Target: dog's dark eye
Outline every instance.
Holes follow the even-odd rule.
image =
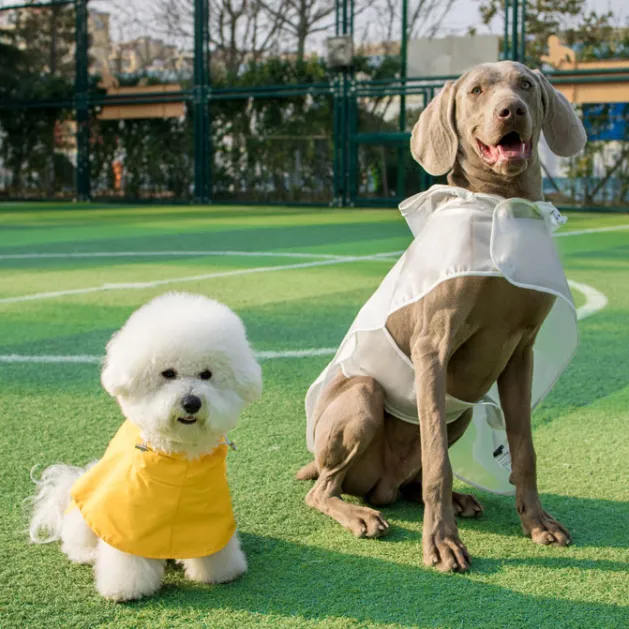
[[[522,89],[527,90],[531,89],[533,85],[532,84],[529,80],[526,79],[522,81],[521,84]]]
[[[205,380],[209,380],[212,376],[212,372],[209,370],[205,370],[199,374],[200,379]]]
[[[172,379],[176,378],[177,374],[175,370],[171,369],[168,369],[160,373],[162,376],[167,379]]]
[[[480,86],[476,86],[473,88],[471,93],[475,95],[479,95],[482,94],[482,89]]]

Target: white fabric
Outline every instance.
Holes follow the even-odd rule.
[[[418,301],[445,280],[463,276],[489,276],[504,277],[513,285],[555,295],[557,299],[539,333],[534,348],[533,407],[544,398],[570,361],[576,349],[578,339],[574,303],[551,234],[566,219],[550,204],[475,193],[451,186],[436,186],[401,203],[400,208],[415,238],[358,314],[334,358],[311,386],[306,397],[308,447],[312,452],[314,444],[314,408],[323,388],[341,369],[346,376],[370,375],[383,387],[387,412],[404,421],[418,423],[413,364],[397,346],[386,330],[387,318],[402,307]],[[511,469],[505,426],[496,383],[488,394],[476,403],[469,403],[446,396],[446,420],[451,423],[469,408],[474,408],[472,421],[464,436],[449,450],[454,474],[467,483],[494,493],[512,494],[514,490],[508,479]]]

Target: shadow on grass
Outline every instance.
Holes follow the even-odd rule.
[[[362,556],[349,555],[288,541],[244,533],[242,537],[249,558],[250,570],[244,577],[230,585],[210,588],[186,582],[180,572],[170,572],[160,600],[160,607],[173,610],[207,611],[209,621],[213,611],[244,611],[254,614],[277,615],[294,621],[299,618],[317,621],[345,619],[348,626],[365,626],[371,623],[394,624],[416,627],[514,628],[529,627],[626,627],[627,608],[605,603],[584,602],[515,591],[487,581],[490,575],[513,565],[522,564],[532,568],[553,569],[626,571],[626,563],[610,561],[577,561],[566,558],[533,558],[521,560],[478,560],[471,575],[443,575],[431,569]],[[151,606],[150,602],[140,602],[137,607]]]
[[[553,494],[540,494],[544,508],[566,526],[571,533],[574,545],[581,547],[629,548],[629,535],[624,523],[629,522],[629,502],[625,502],[575,497]],[[481,492],[472,492],[477,496],[484,508],[484,514],[478,519],[458,519],[459,530],[464,540],[466,530],[523,538],[523,536],[513,497],[502,497]],[[417,522],[423,518],[423,508],[419,503],[399,502],[381,510],[386,517],[399,522]],[[469,488],[462,490],[469,492]]]

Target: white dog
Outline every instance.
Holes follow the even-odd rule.
[[[96,587],[104,597],[117,601],[132,600],[155,593],[161,585],[166,559],[180,559],[188,578],[205,583],[223,583],[237,578],[248,566],[237,535],[225,473],[226,433],[234,427],[242,409],[261,395],[261,370],[248,343],[243,323],[228,307],[202,296],[180,293],[171,293],[158,297],[132,314],[124,326],[109,341],[101,379],[104,388],[117,400],[126,419],[102,458],[85,469],[58,464],[45,469],[32,502],[31,540],[42,543],[61,539],[63,551],[72,562],[94,564]]]

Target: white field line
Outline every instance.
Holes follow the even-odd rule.
[[[277,351],[264,351],[256,352],[256,357],[260,360],[266,360],[278,358],[296,358],[320,356],[325,356],[335,354],[338,348],[316,348],[314,349],[297,350]]]
[[[0,355],[0,363],[47,363],[60,364],[65,363],[98,364],[102,362],[102,357],[94,355],[25,355],[11,354],[9,355]],[[585,284],[569,280],[570,287],[580,292],[586,297],[586,303],[577,309],[577,319],[582,320],[601,310],[607,305],[608,301],[604,294],[590,286]],[[336,354],[337,348],[315,348],[311,349],[276,351],[261,351],[256,353],[257,358],[261,361],[280,358],[301,358],[319,356],[330,356]]]
[[[65,363],[75,363],[79,364],[96,363],[102,363],[103,357],[95,355],[26,355],[10,354],[8,355],[0,355],[0,363],[50,363],[54,364]]]
[[[0,363],[47,363],[58,364],[62,363],[71,364],[98,364],[102,363],[104,357],[96,355],[25,355],[12,354],[8,355],[0,355]],[[258,360],[262,361],[279,358],[297,358],[332,355],[338,350],[335,348],[314,348],[316,349],[273,351],[264,351],[256,352],[256,356]]]
[[[187,257],[222,256],[300,258],[327,259],[344,259],[352,256],[330,254],[290,252],[248,251],[213,251],[209,250],[203,251],[196,251],[186,250],[184,251],[133,251],[111,252],[87,252],[33,253],[0,254],[0,260],[43,259],[74,259],[140,257]]]
[[[629,224],[624,224],[626,225],[621,225],[606,227],[586,229],[580,230],[568,231],[564,231],[554,234],[555,238],[563,237],[576,236],[601,232],[610,232],[629,229]]]
[[[74,252],[40,253],[36,252],[28,253],[0,254],[0,260],[39,259],[66,259],[136,257],[187,257],[220,256],[267,257],[338,259],[353,258],[353,256],[331,254],[300,252],[239,251],[194,250],[184,250],[180,251],[128,251],[106,252]],[[570,231],[562,231],[553,235],[557,238],[583,235],[602,232],[610,232],[622,230],[629,230],[629,224]],[[385,254],[379,254],[383,257],[390,257],[403,252],[392,252]]]
[[[49,299],[65,296],[117,290],[137,290],[157,287],[165,285],[244,275],[327,266],[362,261],[373,261],[397,254],[397,252],[380,253],[363,256],[333,257],[332,259],[318,260],[311,262],[274,266],[256,267],[174,278],[145,282],[120,283],[104,284],[97,286],[75,289],[37,293],[12,297],[0,298],[0,304],[4,304]]]
[[[584,295],[586,299],[585,303],[577,309],[577,318],[580,320],[584,319],[596,313],[605,308],[608,303],[608,299],[603,293],[592,287],[586,284],[581,283],[571,280],[567,280],[572,290],[576,290]]]

